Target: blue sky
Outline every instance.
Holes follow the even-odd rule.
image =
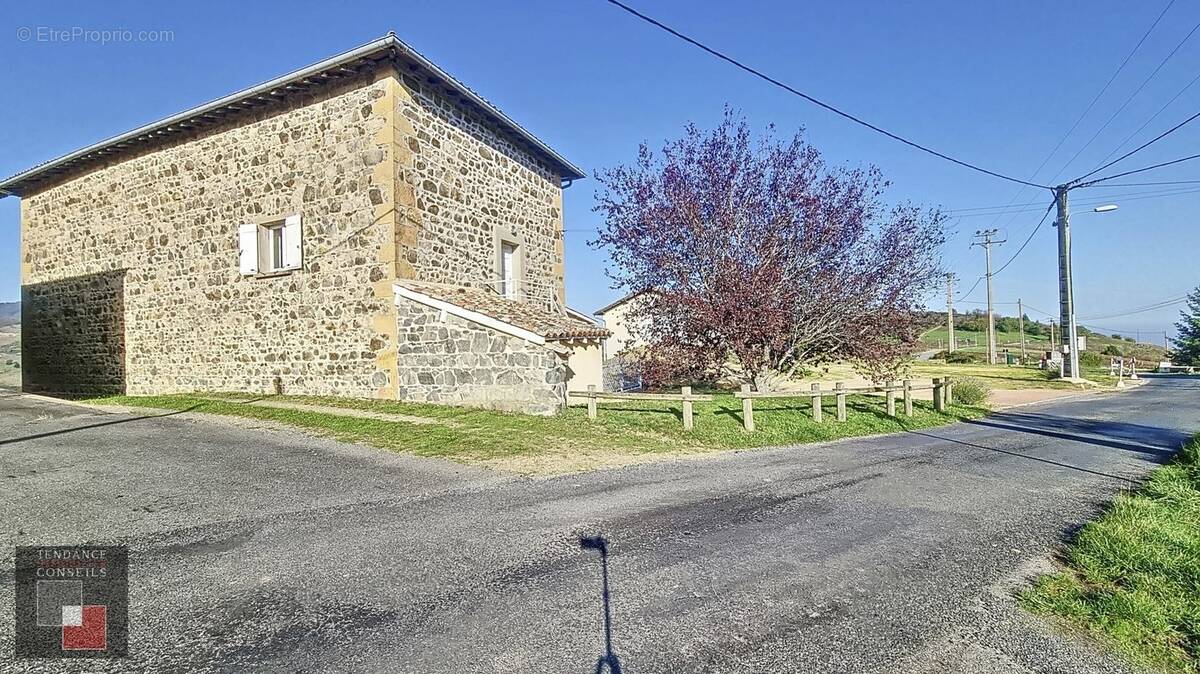
[[[729,102],[758,126],[774,123],[785,134],[802,127],[830,163],[875,163],[893,183],[889,197],[958,209],[1048,201],[1049,194],[999,181],[918,153],[776,89],[638,21],[600,0],[464,2],[283,3],[22,3],[7,7],[0,25],[0,62],[6,63],[5,102],[0,108],[0,173],[5,176],[99,140],[332,55],[392,30],[588,171],[630,160],[642,139],[658,145],[689,121],[713,126]],[[1200,62],[1200,34],[1189,40],[1067,169],[1057,173],[1200,20],[1200,6],[1178,1],[1043,172],[1031,175],[1115,70],[1167,2],[1128,3],[1116,0],[984,3],[952,1],[881,3],[876,1],[699,3],[680,0],[629,0],[632,5],[801,89],[902,135],[994,170],[1043,183],[1088,172],[1196,76]],[[1130,187],[1074,194],[1079,203],[1108,199],[1122,206],[1115,213],[1093,214],[1081,205],[1073,219],[1077,313],[1085,325],[1158,339],[1176,318],[1178,307],[1124,316],[1108,316],[1182,294],[1198,283],[1200,193],[1153,195],[1172,188]],[[591,209],[595,181],[583,180],[565,192],[568,302],[590,312],[616,296],[601,273],[607,256],[585,244],[598,219]],[[1057,309],[1055,232],[1046,224],[1023,252],[994,282],[997,302],[1026,301],[1031,315]],[[975,228],[998,227],[1010,242],[994,250],[998,267],[1016,250],[1041,215],[1040,210],[997,218],[961,210],[944,259],[969,287],[982,272],[982,251],[966,247]],[[19,298],[19,202],[0,199],[0,302]],[[172,31],[171,41],[111,44],[39,41],[37,30],[74,28]],[[1196,153],[1200,120],[1118,166],[1132,168]],[[1200,107],[1200,84],[1189,89],[1126,146],[1128,150],[1184,119]],[[1130,178],[1147,181],[1200,179],[1200,160]],[[976,308],[984,298],[982,283],[958,306]]]

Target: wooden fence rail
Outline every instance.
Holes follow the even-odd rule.
[[[905,416],[913,416],[913,392],[932,390],[934,407],[937,412],[944,411],[952,399],[952,381],[948,378],[934,378],[930,384],[918,384],[909,379],[901,382],[890,381],[883,385],[849,387],[842,382],[836,382],[833,389],[822,389],[820,383],[813,383],[809,391],[751,391],[749,385],[744,385],[734,395],[742,401],[743,424],[746,431],[755,431],[753,402],[757,399],[770,399],[811,397],[812,405],[812,417],[815,422],[823,422],[823,398],[834,395],[836,403],[836,420],[844,423],[847,419],[846,399],[849,394],[884,393],[886,410],[888,416],[896,416],[896,394],[900,392]],[[713,395],[693,394],[690,386],[682,387],[680,393],[646,393],[634,392],[622,393],[597,391],[595,385],[589,385],[587,391],[569,391],[568,396],[587,399],[587,417],[593,420],[597,418],[599,401],[609,400],[681,402],[684,430],[694,430],[694,402],[713,401]]]
[[[913,416],[913,393],[917,391],[932,390],[935,410],[941,413],[951,401],[952,383],[949,378],[934,378],[930,384],[918,384],[909,379],[899,383],[890,381],[883,385],[848,387],[842,382],[836,382],[833,389],[822,389],[819,383],[812,383],[810,391],[751,391],[749,384],[743,385],[734,395],[742,400],[742,414],[745,431],[755,431],[753,400],[760,399],[810,397],[812,401],[812,417],[815,422],[823,421],[823,398],[831,395],[835,397],[837,422],[847,421],[846,400],[848,394],[884,393],[886,412],[889,416],[896,416],[896,394],[901,392],[904,415]]]
[[[679,394],[655,393],[638,393],[634,392],[624,393],[597,391],[595,385],[589,385],[587,391],[574,391],[568,392],[569,396],[587,399],[588,419],[597,419],[597,403],[601,400],[623,400],[668,401],[681,402],[684,430],[692,430],[694,425],[693,402],[713,401],[712,395],[702,394],[693,394],[690,386],[683,386]]]

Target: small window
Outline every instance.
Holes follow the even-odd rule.
[[[501,244],[500,266],[501,286],[501,292],[504,297],[511,299],[516,299],[517,293],[517,274],[515,270],[517,262],[517,245],[504,240]]]
[[[302,236],[301,219],[298,214],[283,219],[256,224],[241,225],[239,236],[240,269],[243,275],[289,271],[302,268]]]
[[[285,269],[284,258],[284,248],[285,228],[284,223],[280,222],[264,226],[264,232],[268,245],[267,247],[270,264],[268,270],[273,271]]]

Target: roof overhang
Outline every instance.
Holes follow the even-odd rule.
[[[642,294],[651,291],[642,290],[638,290],[625,295],[602,308],[595,311],[592,315],[602,316],[613,309],[628,302],[633,299]]]
[[[405,287],[399,284],[394,284],[393,289],[397,297],[401,297],[417,302],[446,313],[460,317],[472,322],[535,344],[545,344],[546,340],[543,336],[510,323],[482,313],[461,307],[453,303]]]
[[[191,132],[215,125],[236,114],[276,103],[292,95],[304,92],[338,79],[356,76],[390,58],[398,67],[421,72],[428,81],[441,84],[467,107],[477,108],[517,141],[545,159],[567,181],[584,178],[585,173],[483,98],[390,32],[385,36],[356,48],[293,72],[102,141],[21,172],[0,182],[0,198],[9,195],[21,196],[66,174],[143,147],[167,136]]]

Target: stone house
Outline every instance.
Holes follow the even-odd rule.
[[[541,413],[561,410],[568,390],[599,383],[601,327],[570,315],[565,308],[562,189],[585,174],[474,92],[391,34],[354,50],[66,155],[0,182],[0,195],[20,196],[24,390],[36,392],[156,394],[199,391],[276,392],[444,402]]]

